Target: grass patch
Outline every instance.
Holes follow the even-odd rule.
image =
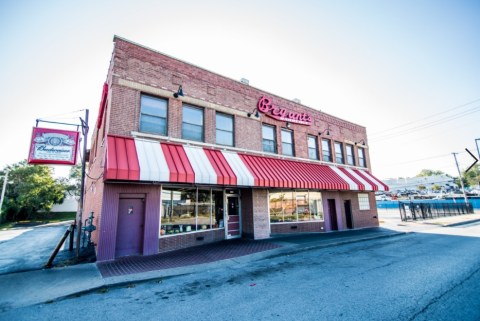
[[[55,223],[64,221],[75,220],[76,216],[76,212],[58,212],[54,213],[38,213],[35,218],[36,219],[18,221],[14,222],[7,222],[0,224],[0,229],[2,230],[14,228],[18,227],[22,227],[35,226],[44,224]]]

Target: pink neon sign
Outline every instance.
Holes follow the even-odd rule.
[[[258,102],[257,107],[260,112],[264,113],[268,116],[275,119],[305,125],[311,125],[312,121],[312,117],[306,113],[299,113],[286,110],[288,109],[278,107],[272,104],[271,100],[263,95]]]

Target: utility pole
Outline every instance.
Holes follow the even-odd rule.
[[[463,181],[462,176],[458,163],[456,155],[459,153],[452,153],[454,157],[457,169],[459,174],[459,178],[461,185],[465,201],[466,204],[468,204],[468,200],[466,195]]]
[[[84,208],[84,192],[85,184],[86,164],[87,142],[87,138],[89,129],[88,125],[89,117],[89,109],[85,109],[85,121],[80,117],[80,121],[82,125],[83,141],[83,156],[82,163],[81,182],[79,204],[79,212],[77,215],[77,229],[76,252],[76,256],[78,259],[80,252],[80,245],[82,222],[82,216]]]
[[[4,177],[4,179],[1,196],[0,197],[0,223],[4,222],[3,221],[3,219],[2,212],[1,212],[4,199],[8,177],[8,169],[6,169]]]

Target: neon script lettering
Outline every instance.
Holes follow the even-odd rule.
[[[271,100],[263,95],[258,102],[257,107],[260,112],[264,113],[268,116],[275,119],[305,125],[311,125],[312,121],[312,117],[306,113],[300,113],[289,111],[284,108],[278,107],[272,104]]]

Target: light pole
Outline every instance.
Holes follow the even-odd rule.
[[[8,177],[8,169],[6,169],[4,177],[4,180],[1,194],[0,199],[0,223],[2,223],[3,222],[2,209],[6,188]]]
[[[468,200],[466,195],[464,185],[462,176],[458,163],[456,156],[459,153],[452,153],[454,156],[455,161],[456,165],[459,175],[459,179],[461,184],[462,190],[464,197],[465,203],[468,204]]]

